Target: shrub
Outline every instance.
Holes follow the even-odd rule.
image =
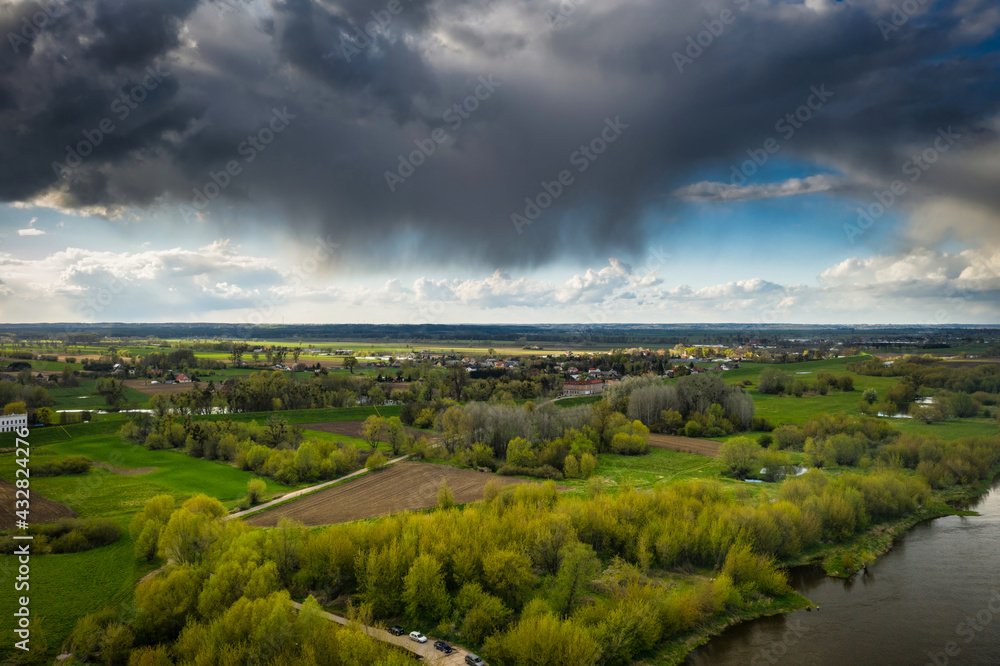
[[[553,467],[546,465],[534,468],[520,467],[509,465],[504,465],[497,470],[497,474],[507,476],[527,476],[555,480],[562,480],[564,477],[563,473]]]
[[[775,429],[772,434],[780,449],[788,449],[801,451],[805,441],[806,435],[797,425],[784,425]]]
[[[757,469],[757,459],[761,451],[760,446],[749,437],[736,437],[722,444],[720,451],[720,459],[727,473],[733,477],[741,479],[745,478]]]
[[[388,461],[384,455],[380,451],[376,451],[367,458],[365,465],[366,468],[371,471],[375,471],[384,468]]]
[[[90,545],[85,536],[79,530],[72,530],[52,540],[50,547],[50,553],[57,554],[81,552],[90,549]]]
[[[59,459],[34,465],[32,471],[32,475],[44,477],[66,475],[84,474],[90,471],[91,465],[91,461],[87,458],[83,456],[70,456]]]
[[[265,480],[258,478],[250,480],[247,485],[247,500],[251,506],[255,505],[261,502],[263,497],[267,490]]]
[[[698,421],[691,420],[687,422],[684,428],[684,432],[685,436],[695,438],[703,436],[704,428]]]
[[[437,492],[437,499],[438,507],[442,509],[448,509],[455,506],[455,499],[451,490],[446,481],[443,480]]]
[[[878,393],[876,389],[872,388],[866,388],[862,396],[864,402],[870,405],[874,405],[878,400]]]
[[[774,482],[783,478],[793,466],[792,466],[788,455],[782,452],[768,449],[764,449],[760,453],[757,460],[757,464],[763,469],[762,477],[765,481]]]
[[[791,375],[774,368],[769,367],[763,369],[758,380],[758,392],[766,394],[778,394],[786,391],[790,388],[792,381]]]
[[[791,589],[784,573],[775,569],[773,560],[767,556],[755,554],[748,545],[738,544],[729,549],[722,571],[728,575],[743,597],[750,597],[758,593],[774,596],[787,594]]]

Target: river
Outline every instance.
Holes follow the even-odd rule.
[[[764,618],[733,627],[688,655],[687,666],[729,665],[752,666],[787,664],[915,665],[1000,664],[1000,479],[987,494],[967,507],[983,515],[972,517],[944,517],[918,525],[896,541],[894,549],[871,565],[868,573],[847,581],[826,577],[817,567],[799,567],[790,572],[792,587],[819,605],[820,609]]]

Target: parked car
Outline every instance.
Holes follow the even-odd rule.
[[[469,666],[486,666],[485,662],[479,657],[471,653],[466,655],[465,659],[465,663]]]
[[[400,636],[404,634],[405,630],[399,625],[395,625],[390,628],[389,631],[392,635],[396,636]]]
[[[418,631],[412,631],[409,635],[410,639],[419,643],[427,643],[427,638],[422,634]]]
[[[434,646],[435,649],[442,652],[446,654],[451,654],[454,650],[450,645],[445,642],[441,641],[435,641]]]

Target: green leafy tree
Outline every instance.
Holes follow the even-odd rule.
[[[378,445],[386,439],[387,430],[386,419],[373,415],[366,418],[362,425],[361,434],[373,452],[377,449]]]
[[[601,570],[600,562],[591,546],[578,542],[573,542],[563,548],[561,554],[561,562],[555,581],[553,599],[556,609],[564,615],[569,615],[580,600],[581,595],[592,580]]]
[[[388,419],[386,425],[386,437],[389,445],[394,456],[398,456],[402,452],[406,439],[406,432],[399,417],[393,416]]]
[[[356,357],[352,356],[346,356],[343,361],[343,365],[353,374],[354,368],[358,366],[358,361]]]
[[[535,584],[536,580],[530,558],[525,554],[503,549],[498,549],[487,554],[483,559],[483,572],[484,578],[490,589],[508,605],[517,608]]]
[[[136,514],[130,525],[130,533],[133,539],[136,556],[151,560],[155,557],[160,536],[174,510],[175,505],[174,498],[169,495],[158,495],[148,501],[142,511]]]
[[[407,617],[415,621],[438,623],[450,613],[450,598],[446,589],[444,576],[439,562],[433,555],[425,554],[416,558],[404,580],[403,600],[405,605]]]

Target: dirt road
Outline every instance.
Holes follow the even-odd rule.
[[[427,642],[422,644],[409,639],[408,632],[401,636],[395,636],[384,629],[365,625],[359,625],[364,632],[373,638],[382,642],[394,645],[421,657],[423,662],[437,666],[460,666],[465,664],[464,659],[469,652],[457,646],[453,646],[454,651],[448,655],[436,650],[433,646],[435,639],[427,636]],[[325,619],[343,625],[349,624],[349,619],[323,611],[322,615]],[[296,602],[290,602],[296,609],[301,609],[301,604]]]

